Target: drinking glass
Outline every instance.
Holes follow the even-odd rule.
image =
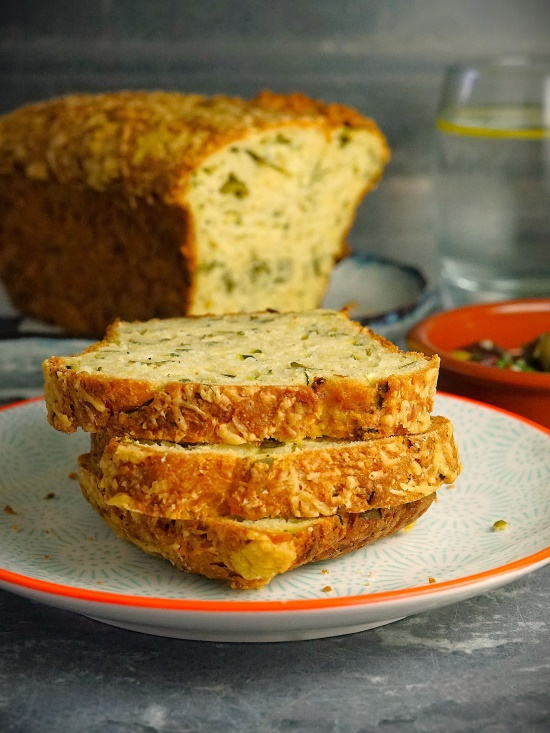
[[[550,59],[502,58],[447,68],[445,75],[436,125],[436,148],[434,182],[437,245],[439,260],[441,295],[445,307],[523,297],[550,296]]]

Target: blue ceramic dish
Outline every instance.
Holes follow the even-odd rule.
[[[354,254],[340,262],[334,269],[329,287],[323,302],[323,307],[339,309],[348,306],[350,317],[360,322],[399,345],[404,346],[405,337],[412,325],[436,309],[440,302],[435,288],[430,287],[424,274],[414,267],[372,255]]]

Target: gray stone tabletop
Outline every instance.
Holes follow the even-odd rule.
[[[550,569],[549,565],[516,582],[470,600],[365,632],[311,641],[259,644],[199,642],[158,637],[118,629],[73,613],[51,608],[0,590],[0,730],[4,733],[250,733],[478,733],[542,733],[550,730],[550,634],[548,629],[550,600]]]

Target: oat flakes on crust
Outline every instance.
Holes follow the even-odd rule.
[[[85,458],[81,458],[80,481],[83,494],[95,510],[120,537],[131,542],[149,554],[168,560],[179,569],[211,578],[227,581],[234,589],[253,589],[263,587],[277,575],[307,563],[331,559],[360,548],[371,542],[394,533],[418,519],[429,507],[435,498],[434,494],[398,507],[376,509],[364,514],[344,514],[314,519],[292,520],[261,520],[257,522],[239,521],[226,517],[212,517],[201,520],[169,520],[128,511],[105,504],[98,486],[100,478],[95,466]]]
[[[88,432],[106,431],[114,435],[127,435],[137,438],[166,440],[172,442],[259,443],[265,440],[298,441],[304,438],[330,437],[340,439],[362,439],[374,434],[386,435],[423,432],[428,428],[437,378],[437,369],[434,365],[422,374],[416,375],[405,384],[397,378],[386,379],[387,389],[382,397],[377,386],[325,382],[317,391],[307,386],[277,387],[226,387],[215,390],[196,384],[170,385],[160,392],[143,383],[130,386],[114,381],[108,385],[94,377],[81,379],[70,373],[47,373],[45,391],[51,425],[62,432],[74,432],[78,426]],[[116,399],[121,407],[111,412],[111,399]],[[343,385],[347,390],[343,393],[339,391]]]
[[[383,152],[383,165],[388,161],[389,151],[385,139],[374,122],[350,107],[313,100],[302,94],[280,95],[266,90],[251,100],[220,95],[211,97],[160,91],[122,91],[98,95],[72,95],[25,106],[0,117],[0,175],[9,175],[23,170],[30,179],[90,188],[97,191],[115,190],[124,192],[128,197],[171,204],[182,200],[191,174],[212,151],[251,132],[265,130],[285,124],[324,127],[328,132],[342,125],[366,129],[379,137]]]
[[[354,442],[305,441],[300,446],[268,443],[261,446],[181,446],[167,443],[134,441],[127,438],[109,438],[105,434],[97,433],[91,436],[92,453],[100,462],[102,473],[100,489],[106,504],[139,513],[170,519],[188,519],[216,515],[227,515],[254,520],[269,517],[299,517],[308,518],[333,515],[339,512],[363,512],[373,508],[394,506],[417,500],[456,480],[461,468],[451,422],[444,417],[434,417],[427,432],[413,435],[401,435]]]

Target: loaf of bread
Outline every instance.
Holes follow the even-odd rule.
[[[101,491],[107,505],[166,519],[190,519],[199,517],[225,515],[253,520],[269,517],[313,517],[334,515],[339,512],[361,513],[373,508],[388,507],[414,501],[433,493],[445,483],[453,483],[461,468],[450,420],[434,416],[429,430],[423,434],[394,436],[363,441],[304,440],[300,444],[267,442],[260,446],[240,445],[180,444],[113,438],[103,450],[104,437],[100,432],[92,435],[92,454],[99,462],[102,474]]]
[[[177,568],[211,578],[228,581],[233,588],[249,589],[260,588],[268,583],[277,575],[309,562],[331,559],[360,548],[373,541],[392,534],[415,521],[429,508],[436,495],[431,494],[416,501],[389,508],[372,509],[364,513],[344,513],[310,519],[282,518],[253,520],[241,520],[228,516],[211,516],[198,519],[172,520],[131,511],[107,504],[100,489],[101,471],[89,453],[80,458],[80,483],[83,494],[97,512],[120,537],[133,543],[149,554],[167,559]]]
[[[321,437],[355,440],[378,434],[389,435],[424,432],[429,428],[440,358],[404,351],[348,318],[346,312],[319,309],[305,312],[271,312],[114,323],[104,339],[74,357],[52,357],[43,363],[48,419],[54,428],[69,433],[80,427],[89,432],[105,431],[112,434],[172,442],[259,443],[268,439],[287,441]]]
[[[281,95],[265,92],[250,101],[222,96],[210,97],[164,92],[120,92],[107,94],[70,96],[27,106],[0,117],[0,276],[14,305],[25,314],[55,324],[74,334],[98,337],[114,319],[137,320],[195,314],[261,310],[267,308],[298,310],[319,307],[335,261],[345,253],[345,237],[362,196],[377,183],[390,154],[385,139],[374,123],[351,108],[314,101],[301,94]]]

